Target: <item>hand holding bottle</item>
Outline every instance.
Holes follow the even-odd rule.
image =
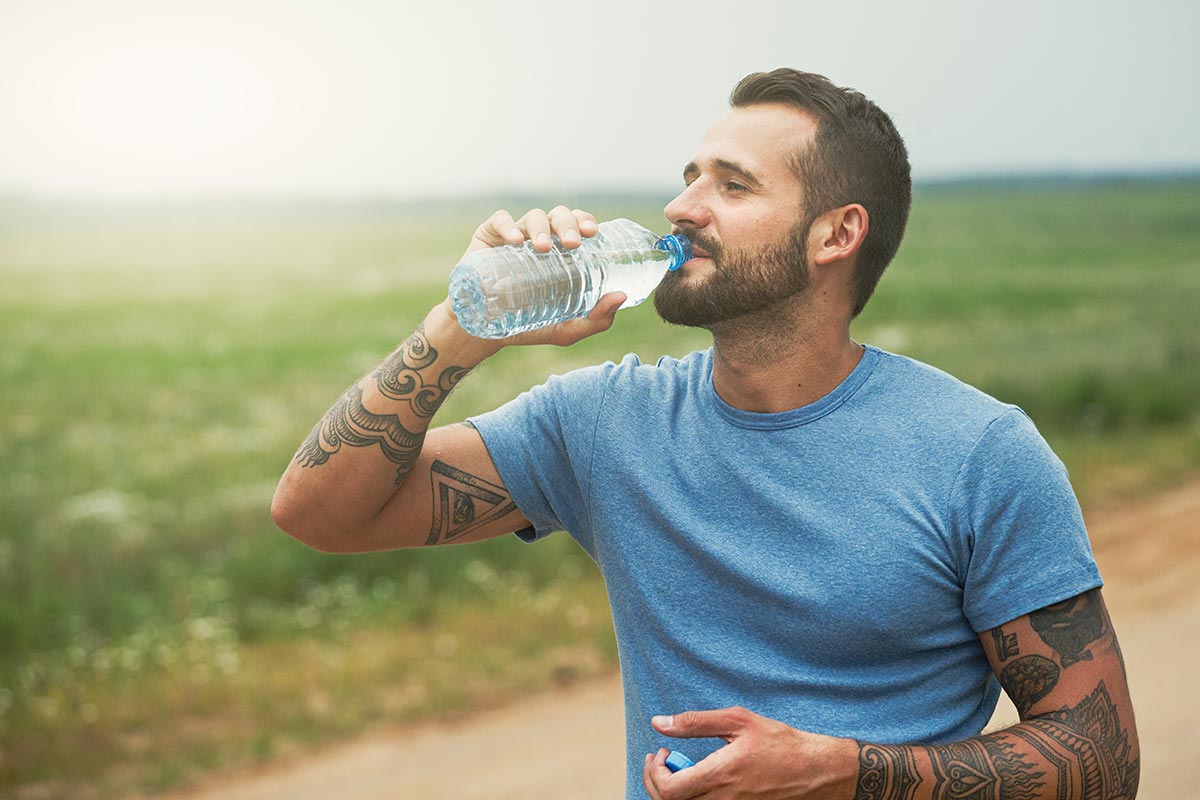
[[[548,212],[541,209],[532,209],[516,221],[506,210],[499,210],[477,227],[462,260],[479,251],[506,245],[520,245],[528,240],[537,253],[549,253],[553,246],[553,237],[557,237],[563,250],[572,250],[579,247],[583,240],[596,234],[598,227],[594,214],[577,209],[572,210],[560,205]],[[578,318],[497,340],[496,344],[513,345],[551,344],[565,346],[606,330],[613,324],[617,310],[626,299],[625,293],[618,291],[605,294],[586,317]],[[454,315],[450,298],[445,301],[447,310]]]
[[[552,247],[552,236],[557,236],[565,249],[573,249],[579,246],[584,238],[594,236],[599,228],[594,214],[578,209],[571,210],[561,205],[548,212],[538,209],[532,209],[515,222],[506,210],[498,210],[475,230],[472,240],[464,254],[463,259],[479,250],[506,245],[519,245],[528,239],[539,253],[547,253]]]
[[[451,275],[449,300],[459,325],[472,336],[509,343],[570,343],[605,329],[612,323],[611,297],[619,293],[625,295],[617,307],[638,305],[652,292],[668,269],[677,268],[690,257],[690,242],[679,236],[659,237],[627,218],[598,224],[590,213],[558,207],[549,213],[533,210],[517,221],[501,210],[477,229],[471,245]],[[555,330],[549,339],[538,337],[512,342],[514,335],[549,327]],[[587,325],[558,327],[577,320]]]

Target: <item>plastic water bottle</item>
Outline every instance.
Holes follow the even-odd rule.
[[[627,298],[620,308],[634,307],[646,299],[670,269],[675,270],[692,257],[690,240],[676,234],[660,237],[628,219],[618,219],[599,224],[596,235],[583,239],[579,248],[564,250],[556,237],[549,253],[536,252],[529,240],[520,245],[505,245],[475,252],[455,267],[450,276],[449,297],[460,325],[475,337],[497,339],[587,315],[606,292],[625,291]]]

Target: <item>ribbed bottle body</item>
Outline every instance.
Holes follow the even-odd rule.
[[[556,239],[549,253],[535,252],[530,241],[518,246],[503,246],[474,252],[451,272],[450,298],[459,323],[468,333],[483,338],[502,338],[586,315],[606,292],[622,291],[628,295],[621,308],[636,306],[647,298],[672,264],[673,253],[659,248],[659,237],[629,220],[619,219],[599,224],[597,234],[584,240],[578,248],[563,251]]]

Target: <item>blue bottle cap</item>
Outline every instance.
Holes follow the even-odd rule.
[[[674,773],[686,768],[694,766],[694,763],[686,756],[676,751],[671,751],[665,762],[666,765],[671,772]]]
[[[671,271],[678,270],[681,266],[692,258],[692,245],[689,239],[681,235],[675,234],[670,234],[660,238],[655,244],[655,248],[668,252],[671,256],[671,261],[669,267]]]

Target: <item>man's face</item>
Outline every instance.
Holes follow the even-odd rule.
[[[765,104],[731,109],[710,128],[693,159],[684,169],[685,188],[663,211],[676,232],[686,235],[693,243],[696,257],[675,272],[669,272],[655,292],[654,304],[662,319],[676,324],[705,327],[767,308],[804,290],[808,286],[807,239],[812,220],[804,215],[801,200],[803,188],[788,161],[788,156],[810,143],[816,123],[805,113],[783,105]]]

